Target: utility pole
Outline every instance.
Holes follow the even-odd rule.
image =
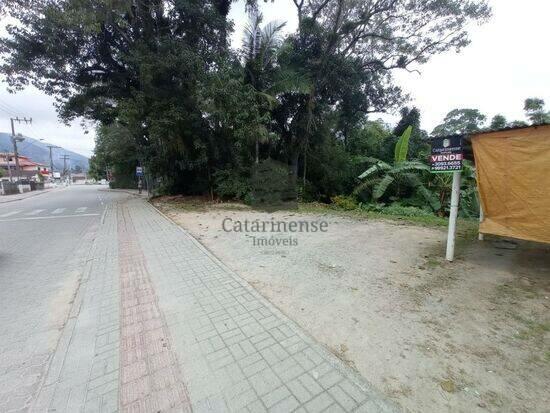
[[[59,146],[53,145],[47,145],[48,149],[49,149],[50,165],[50,172],[52,175],[52,180],[53,178],[54,166],[53,162],[52,153],[52,149],[56,148],[60,148]]]
[[[12,175],[12,173],[10,163],[10,154],[11,153],[7,152],[5,154],[7,166],[9,178],[10,183],[11,182],[13,182]]]
[[[67,172],[67,161],[70,157],[70,155],[65,154],[60,157],[63,161],[63,177],[66,178]]]
[[[21,178],[20,168],[17,147],[17,142],[25,139],[21,137],[17,137],[15,133],[14,122],[18,122],[19,123],[23,122],[26,124],[32,124],[32,118],[27,119],[25,116],[22,120],[18,117],[15,118],[10,118],[11,124],[12,136],[12,140],[14,151],[15,160],[16,168],[17,180],[19,181]]]

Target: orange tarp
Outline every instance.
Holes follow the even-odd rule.
[[[483,233],[541,242],[550,243],[550,125],[477,134],[471,136],[476,166],[481,203],[484,213],[484,219],[480,225],[480,232]]]

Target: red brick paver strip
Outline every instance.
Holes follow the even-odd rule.
[[[158,305],[158,299],[151,283],[146,263],[127,206],[121,206],[119,210],[118,225],[121,312],[120,327],[120,353],[119,402],[121,411],[136,412],[162,412],[172,408],[182,412],[191,412],[190,403],[176,356],[172,350],[170,335],[163,315]]]

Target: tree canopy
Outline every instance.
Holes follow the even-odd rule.
[[[481,130],[487,118],[477,109],[454,109],[445,116],[443,123],[435,127],[431,135],[438,135],[440,136],[458,134],[465,134],[475,132]]]
[[[506,127],[507,126],[507,122],[506,118],[502,115],[501,114],[497,114],[492,118],[490,126],[490,129],[501,129]]]
[[[550,112],[546,112],[545,107],[545,100],[538,98],[527,98],[524,103],[524,110],[528,119],[529,119],[532,124],[541,124],[550,122]]]
[[[424,155],[426,133],[420,129],[420,112],[415,108],[403,109],[402,120],[394,132],[367,117],[374,112],[385,112],[403,107],[408,98],[392,80],[395,70],[415,70],[433,55],[465,47],[469,42],[466,26],[472,22],[483,22],[491,15],[486,0],[453,0],[421,2],[416,0],[293,0],[299,23],[296,32],[283,34],[283,22],[263,22],[257,1],[246,1],[251,18],[241,47],[231,48],[228,40],[234,25],[227,19],[234,0],[87,0],[7,0],[1,9],[19,22],[7,27],[8,35],[0,41],[0,52],[4,62],[0,67],[13,91],[32,84],[56,98],[60,118],[66,121],[81,117],[98,125],[96,152],[92,163],[98,176],[108,169],[133,180],[131,165],[141,164],[169,192],[224,194],[244,198],[255,164],[271,159],[287,165],[295,182],[300,182],[303,196],[322,199],[353,190],[365,156],[375,156],[390,161],[397,138],[412,125],[408,155],[414,159]]]

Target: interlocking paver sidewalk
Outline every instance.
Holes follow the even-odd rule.
[[[132,197],[109,206],[91,252],[88,270],[80,286],[73,309],[32,411],[48,411],[223,412],[227,411],[258,412],[339,412],[395,412],[395,407],[386,401],[356,373],[316,342],[238,276],[227,268],[185,231],[162,215],[143,199]]]
[[[387,402],[357,374],[312,339],[236,274],[227,268],[185,231],[158,213],[147,203],[135,199],[128,201],[129,214],[142,247],[151,279],[159,299],[159,307],[168,322],[173,348],[179,360],[181,373],[194,411],[305,411],[309,412],[364,411],[378,412],[395,411],[394,406]]]

